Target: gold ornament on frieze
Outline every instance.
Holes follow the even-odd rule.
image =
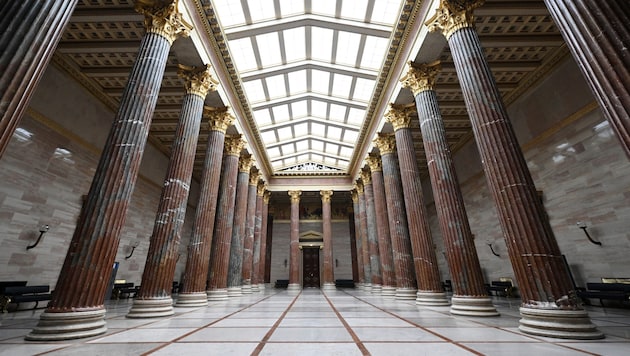
[[[179,1],[175,0],[137,0],[135,4],[135,11],[144,15],[144,25],[147,32],[159,35],[167,39],[171,45],[178,37],[187,37],[193,27],[184,20],[181,13],[177,10]]]
[[[369,170],[365,170],[365,169],[361,171],[361,179],[364,187],[372,183],[371,178],[371,174]]]
[[[426,64],[416,64],[412,62],[409,62],[409,70],[401,79],[402,86],[410,89],[415,97],[421,92],[430,90],[434,90],[434,87],[437,75],[441,69],[440,61],[436,61]]]
[[[396,143],[394,134],[389,134],[379,133],[377,137],[374,141],[380,152],[381,156],[387,154],[393,153],[396,148]]]
[[[204,116],[208,118],[208,123],[209,131],[219,131],[225,134],[228,127],[232,125],[235,119],[233,115],[229,113],[227,107],[221,108],[216,108],[204,106]]]
[[[243,140],[241,134],[237,135],[230,135],[225,138],[225,154],[239,157],[241,152],[246,144],[245,140]],[[240,166],[240,161],[239,164]]]
[[[396,131],[403,128],[409,128],[411,121],[411,116],[415,111],[415,107],[407,107],[399,105],[390,104],[390,108],[385,115],[386,121],[390,122]]]
[[[485,1],[483,0],[462,0],[458,1],[450,0],[441,0],[440,5],[433,16],[424,24],[428,26],[430,32],[441,31],[447,40],[458,30],[464,28],[474,26],[474,21],[473,10],[483,5]]]
[[[209,91],[216,91],[218,81],[213,78],[211,74],[211,66],[207,64],[201,67],[193,67],[179,64],[178,74],[185,82],[186,93],[189,94],[197,95],[205,99],[205,98]]]
[[[302,194],[302,191],[298,190],[290,190],[289,189],[288,194],[290,197],[291,204],[292,203],[299,203],[301,194]]]
[[[321,190],[320,193],[322,200],[323,203],[330,203],[333,192],[332,190]]]
[[[239,158],[239,172],[248,173],[249,175],[249,184],[252,185],[256,185],[257,180],[258,178],[258,172],[250,172],[255,160],[250,154],[242,154]],[[256,180],[256,182],[252,183],[253,178],[254,179]]]
[[[373,172],[382,171],[382,163],[381,158],[378,154],[370,153],[366,159],[366,161],[372,173]]]

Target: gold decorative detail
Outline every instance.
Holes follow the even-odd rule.
[[[350,191],[353,203],[358,203],[358,189],[356,183],[352,186],[355,187]]]
[[[393,125],[395,131],[404,128],[409,128],[411,121],[411,114],[416,111],[414,107],[407,107],[399,105],[390,104],[390,108],[385,115],[385,119]]]
[[[474,21],[473,10],[483,5],[486,0],[464,0],[460,1],[446,0],[441,0],[440,5],[433,17],[424,23],[428,26],[430,32],[441,31],[448,40],[456,31],[460,29],[474,26]]]
[[[370,171],[366,170],[362,170],[361,173],[361,179],[364,187],[367,185],[372,184]]]
[[[178,66],[178,74],[185,82],[186,93],[189,94],[197,95],[205,99],[205,98],[209,91],[216,91],[218,81],[212,77],[210,70],[211,66],[208,64],[202,67],[193,67],[180,64]]]
[[[242,138],[240,134],[238,135],[233,135],[225,137],[225,151],[226,155],[240,156],[240,154],[244,147],[246,143]]]
[[[267,185],[263,180],[259,180],[257,186],[257,196],[264,197],[264,195],[267,190]],[[260,173],[258,177],[260,178]]]
[[[414,96],[416,96],[423,91],[434,90],[434,87],[437,75],[441,69],[440,61],[435,61],[431,63],[414,64],[411,60],[409,63],[409,70],[400,80],[402,86],[408,88],[412,91]]]
[[[360,195],[364,194],[364,185],[362,181],[361,180],[357,180],[355,184],[355,185],[358,195]]]
[[[154,33],[165,38],[172,44],[179,36],[187,37],[193,27],[184,20],[181,13],[177,10],[179,1],[167,0],[137,0],[135,6],[135,10],[144,16],[144,25],[148,33]]]
[[[395,136],[392,134],[387,134],[379,133],[377,138],[374,141],[380,152],[381,156],[387,154],[393,153],[396,148]]]
[[[382,162],[380,156],[376,154],[370,153],[366,159],[366,161],[370,168],[371,172],[383,171],[382,170]]]
[[[252,184],[252,180],[258,178],[257,173],[257,172],[250,173],[250,171],[255,161],[254,157],[248,154],[242,154],[239,158],[239,172],[246,173],[250,174],[249,175],[249,184],[251,185],[255,185],[256,183]]]
[[[208,125],[210,131],[219,131],[225,133],[228,127],[232,125],[235,119],[234,116],[229,113],[227,107],[221,108],[216,108],[204,106],[204,114],[208,119]]]
[[[271,195],[271,192],[267,190],[266,190],[264,194],[263,199],[264,204],[269,204],[270,199]]]
[[[300,199],[300,195],[302,194],[302,191],[298,190],[289,190],[288,193],[289,197],[290,195],[290,200],[292,204],[295,203],[299,203]]]
[[[321,190],[320,193],[322,200],[323,203],[329,203],[331,202],[331,198],[333,194],[333,191],[331,190]]]

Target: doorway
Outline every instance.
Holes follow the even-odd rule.
[[[319,255],[320,247],[303,247],[303,287],[306,288],[312,287],[319,288],[320,286],[320,276],[319,259]]]

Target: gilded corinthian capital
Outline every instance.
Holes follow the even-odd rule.
[[[254,163],[254,157],[248,154],[244,154],[239,156],[239,172],[247,173],[250,174],[249,179],[249,181],[251,185],[256,185],[251,183],[252,177],[254,174],[257,180],[257,177],[258,179],[257,173],[251,174],[250,173],[251,168]]]
[[[299,203],[302,191],[298,190],[290,190],[289,189],[288,194],[290,197],[291,204],[292,203]]]
[[[360,174],[361,174],[361,180],[363,184],[364,189],[366,185],[372,184],[371,175],[370,171],[365,169],[363,169]]]
[[[425,22],[431,32],[440,31],[443,33],[447,40],[458,30],[464,28],[474,26],[473,10],[483,5],[486,0],[441,0],[440,5],[436,11],[435,15]]]
[[[380,156],[376,154],[370,153],[366,159],[366,161],[369,167],[370,167],[370,171],[373,172],[382,171],[382,162]]]
[[[411,116],[415,111],[415,107],[406,107],[399,105],[390,104],[390,108],[385,115],[386,121],[390,122],[396,131],[403,128],[410,128]]]
[[[375,144],[378,148],[381,154],[381,156],[387,154],[393,153],[396,149],[396,145],[395,136],[392,134],[386,134],[380,133],[376,139],[374,140]]]
[[[268,205],[270,200],[271,195],[271,191],[267,190],[265,190],[263,197],[263,202]],[[265,184],[265,188],[267,188],[266,186]]]
[[[219,131],[225,134],[227,129],[234,121],[234,116],[228,112],[228,108],[215,108],[206,106],[204,109],[204,116],[208,118],[208,125],[210,131]]]
[[[192,29],[191,25],[184,21],[181,14],[178,10],[178,0],[137,0],[135,6],[135,10],[144,16],[144,25],[147,32],[154,33],[163,37],[171,44],[180,36],[187,37],[189,33]]]
[[[246,143],[242,138],[241,134],[237,135],[227,136],[225,139],[225,154],[227,155],[240,156],[240,153],[243,149]]]
[[[320,193],[322,200],[323,203],[330,203],[333,192],[332,190],[321,190]]]
[[[218,83],[212,76],[210,70],[210,65],[208,64],[202,67],[192,67],[180,64],[178,65],[178,74],[185,82],[186,93],[197,95],[205,99],[205,98],[209,91],[215,91]]]
[[[267,184],[262,180],[259,180],[257,185],[257,196],[263,197],[264,200],[265,191],[266,193],[267,191]],[[260,179],[261,175],[259,173],[259,179]]]
[[[420,92],[434,89],[435,81],[441,69],[440,61],[436,61],[428,64],[416,64],[412,62],[409,62],[410,69],[400,81],[403,87],[407,87],[412,91],[414,96],[417,96]]]

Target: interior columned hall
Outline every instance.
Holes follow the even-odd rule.
[[[630,56],[630,5],[627,1],[517,0],[23,0],[0,5],[0,202],[0,355],[71,354],[323,354],[366,355],[539,353],[625,355],[630,347],[630,184]]]

